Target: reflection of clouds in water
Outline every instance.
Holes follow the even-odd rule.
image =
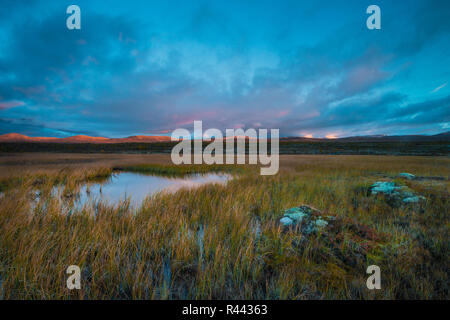
[[[199,174],[187,176],[184,178],[174,178],[159,176],[144,175],[135,173],[124,172],[112,176],[109,182],[102,184],[92,184],[81,189],[79,203],[82,205],[88,202],[94,202],[101,200],[113,204],[125,199],[130,198],[131,204],[135,206],[139,206],[145,198],[158,192],[173,193],[183,188],[188,189],[196,188],[205,184],[214,183],[224,185],[232,177],[227,174],[219,174],[213,173],[202,175]]]
[[[230,179],[230,175],[207,174],[209,175],[195,175],[184,178],[169,178],[157,177],[164,179],[164,182],[159,181],[161,184],[159,191],[164,192],[173,193],[183,188],[188,189],[196,188],[206,184],[214,183],[216,184],[220,184],[224,185]]]

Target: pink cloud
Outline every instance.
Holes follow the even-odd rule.
[[[341,88],[346,90],[350,92],[357,92],[361,90],[365,90],[378,82],[385,79],[389,76],[389,73],[381,70],[376,66],[358,66],[358,67],[350,71],[347,77],[341,85]]]
[[[190,115],[186,116],[182,115],[183,116],[176,115],[172,116],[172,120],[174,121],[174,126],[178,127],[186,125],[193,124],[194,121],[199,120],[204,121],[213,119],[217,118],[218,114],[216,111],[212,110],[210,111],[203,111],[205,112],[197,111],[193,111]]]
[[[22,101],[12,100],[10,101],[8,101],[0,102],[0,110],[3,110],[12,108],[25,105],[26,104]]]
[[[289,114],[290,110],[282,110],[280,111],[275,115],[279,118],[283,117]]]

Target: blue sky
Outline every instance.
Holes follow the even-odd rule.
[[[193,120],[203,120],[203,128],[279,128],[282,136],[334,137],[375,134],[433,134],[450,130],[450,1],[367,1],[363,0],[275,1],[251,0],[229,1],[133,1],[24,1],[2,0],[0,11],[0,134],[14,132],[35,136],[63,137],[78,134],[114,137],[169,134],[176,128],[192,129]],[[67,30],[66,25],[66,7],[75,3],[81,7],[81,30]],[[381,9],[381,30],[368,30],[366,26],[366,7],[376,3]]]

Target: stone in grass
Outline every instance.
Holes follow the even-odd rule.
[[[294,220],[290,219],[292,218],[286,217],[284,217],[280,219],[280,223],[285,226],[289,226],[294,224]]]
[[[328,223],[327,221],[322,219],[319,217],[320,218],[315,221],[315,225],[320,228],[325,227],[329,224]]]
[[[422,196],[412,196],[404,198],[403,199],[402,201],[407,204],[412,203],[417,203],[421,201],[422,200],[426,200],[426,198]]]
[[[308,218],[311,214],[313,212],[320,212],[316,209],[312,208],[308,206],[302,205],[304,206],[296,207],[285,210],[284,217],[290,218],[293,222],[298,223],[302,223],[303,219]]]
[[[280,220],[281,224],[286,227],[295,226],[302,226],[302,232],[308,234],[318,231],[326,227],[329,223],[326,219],[321,217],[321,212],[315,208],[305,205],[300,206],[292,208],[286,210],[283,216]]]
[[[374,195],[383,194],[388,197],[388,203],[394,206],[399,206],[401,203],[406,204],[416,203],[426,199],[422,196],[418,196],[411,190],[405,186],[399,186],[392,182],[375,182],[370,188],[371,194]]]
[[[407,180],[412,180],[416,179],[416,176],[414,174],[408,173],[401,173],[400,172],[399,177],[409,179]]]
[[[394,182],[385,182],[381,181],[383,182],[375,182],[370,188],[370,189],[372,195],[376,195],[380,193],[390,195],[397,193],[401,190],[401,187],[396,185]]]

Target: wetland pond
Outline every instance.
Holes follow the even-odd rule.
[[[173,193],[181,189],[192,189],[207,184],[219,184],[224,185],[233,178],[230,174],[218,173],[196,174],[187,175],[182,177],[173,177],[157,175],[153,175],[130,172],[114,172],[105,182],[99,183],[89,183],[82,186],[77,200],[77,205],[83,205],[87,203],[101,201],[114,205],[121,201],[129,198],[132,206],[138,207],[146,197],[161,192]]]

